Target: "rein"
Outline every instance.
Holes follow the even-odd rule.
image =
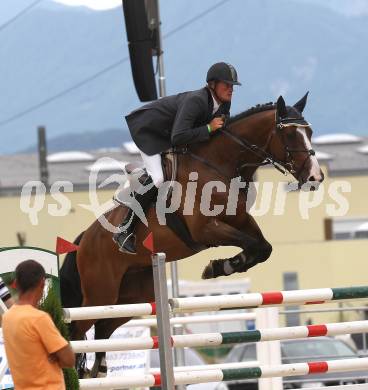
[[[291,149],[287,144],[282,133],[282,139],[285,152],[285,159],[284,161],[276,159],[272,154],[266,151],[276,131],[282,131],[283,128],[294,126],[299,127],[308,127],[311,125],[303,119],[305,118],[286,118],[281,120],[277,118],[276,121],[276,128],[272,130],[267,140],[265,145],[261,147],[255,144],[250,143],[246,140],[230,132],[225,125],[222,129],[216,130],[227,136],[244,149],[252,153],[263,160],[261,163],[246,163],[242,164],[236,168],[236,175],[242,177],[241,171],[248,167],[256,167],[270,165],[286,176],[289,172],[293,174],[300,173],[304,167],[306,162],[310,156],[315,155],[315,151],[312,149]],[[224,178],[229,179],[229,177],[227,173],[204,158],[193,153],[186,146],[181,148],[175,148],[175,153],[189,156],[205,165]],[[308,153],[303,163],[297,172],[295,169],[295,163],[292,154],[296,152],[301,152]]]
[[[263,161],[259,163],[245,163],[236,168],[239,174],[244,168],[248,167],[272,165],[279,171],[285,175],[287,174],[286,168],[283,163],[283,162],[276,159],[269,153],[265,151],[268,147],[274,134],[274,131],[271,132],[264,147],[262,148],[255,144],[252,144],[245,140],[233,134],[225,128],[218,130],[230,138],[245,149],[248,150],[257,156],[263,159]]]
[[[200,156],[197,155],[192,152],[186,146],[184,147],[175,148],[174,151],[175,154],[187,155],[196,160],[200,162],[204,165],[217,172],[218,175],[226,179],[230,178],[229,177],[227,173],[210,162]]]

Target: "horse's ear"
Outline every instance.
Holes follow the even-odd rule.
[[[309,90],[295,105],[294,103],[294,107],[298,112],[302,113],[306,105],[307,99],[309,92]]]
[[[286,105],[284,100],[282,96],[280,95],[277,101],[276,105],[277,111],[277,115],[282,118],[287,117],[288,114],[287,111]]]

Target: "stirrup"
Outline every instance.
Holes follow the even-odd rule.
[[[118,246],[118,248],[120,252],[129,254],[134,255],[136,254],[136,246],[135,244],[136,238],[133,232],[130,233],[126,232],[121,232],[113,234],[113,240]]]

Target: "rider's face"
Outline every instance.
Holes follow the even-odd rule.
[[[216,84],[215,88],[215,92],[217,96],[221,101],[222,102],[231,102],[233,90],[233,85],[231,84],[226,83],[222,81],[218,81]]]

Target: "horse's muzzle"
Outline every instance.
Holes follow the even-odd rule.
[[[319,186],[324,180],[324,174],[321,169],[318,175],[309,176],[306,180],[303,180],[299,181],[299,189],[302,189],[306,191],[314,191],[318,190]]]

